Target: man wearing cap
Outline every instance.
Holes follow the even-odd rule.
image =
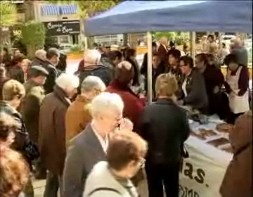
[[[44,84],[48,75],[48,71],[46,69],[39,65],[35,66],[32,66],[28,71],[28,73],[30,77],[29,79],[24,85],[26,91],[26,95],[22,103],[21,108],[21,112],[31,140],[35,143],[38,144],[38,131],[39,117],[40,105],[45,96],[45,93],[43,87]],[[37,162],[36,167],[36,178],[45,178],[46,176],[46,171],[40,164],[40,162]]]

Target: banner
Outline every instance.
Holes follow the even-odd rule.
[[[190,138],[186,141],[185,145],[189,153],[190,157],[184,160],[183,168],[180,173],[180,197],[220,197],[219,190],[228,165],[233,155],[228,153],[210,145],[196,138],[197,137],[190,136]]]

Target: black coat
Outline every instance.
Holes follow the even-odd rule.
[[[147,157],[147,162],[155,164],[174,164],[179,162],[181,158],[181,154],[182,148],[184,141],[188,138],[190,131],[189,125],[187,120],[186,113],[171,100],[169,99],[158,99],[158,100],[145,108],[140,121],[139,128],[141,136],[148,142],[149,147]]]
[[[47,77],[46,81],[44,85],[45,94],[49,94],[49,93],[53,92],[55,84],[55,82],[56,78],[60,75],[60,71],[53,66],[52,64],[48,62],[47,64],[42,65],[48,72],[49,73]]]

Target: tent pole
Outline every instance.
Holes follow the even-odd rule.
[[[151,32],[147,32],[147,38],[148,54],[148,70],[147,68],[148,73],[147,77],[148,85],[148,90],[147,95],[149,105],[152,101],[152,96],[153,92],[152,87],[152,36]]]
[[[191,55],[194,61],[195,60],[196,50],[196,46],[195,48],[196,44],[195,46],[196,40],[196,32],[190,32],[190,36],[191,50]]]

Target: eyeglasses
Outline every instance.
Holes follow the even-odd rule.
[[[140,168],[144,168],[145,166],[146,160],[144,158],[140,158],[138,162],[140,166]]]

